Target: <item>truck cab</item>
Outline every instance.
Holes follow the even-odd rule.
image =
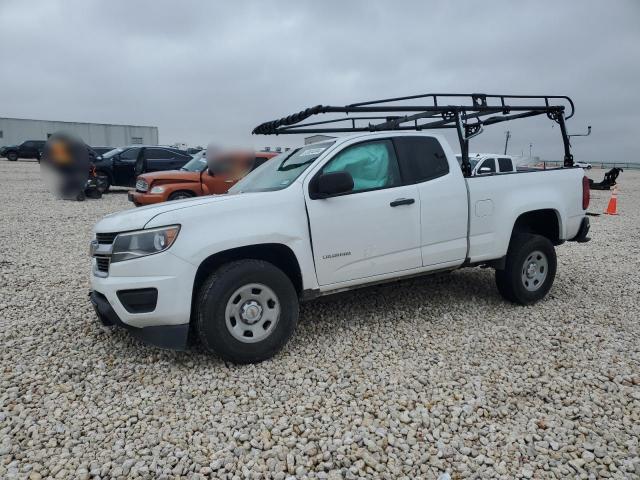
[[[499,173],[512,173],[517,170],[516,163],[516,158],[512,156],[504,154],[485,154],[477,153],[475,154],[469,154],[469,159],[472,169],[472,176],[483,175],[487,175]],[[462,157],[459,153],[456,157],[460,166],[462,163]]]

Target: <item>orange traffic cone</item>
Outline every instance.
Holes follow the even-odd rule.
[[[614,186],[608,205],[604,213],[610,215],[617,215],[617,186]]]

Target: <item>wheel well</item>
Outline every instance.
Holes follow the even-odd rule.
[[[531,233],[543,236],[549,239],[555,245],[560,244],[560,226],[557,211],[550,209],[544,209],[527,212],[519,216],[514,225],[512,234],[521,233]]]
[[[96,175],[102,174],[108,178],[110,183],[113,183],[112,177],[111,173],[107,170],[97,168],[96,171]]]
[[[296,256],[290,248],[281,244],[260,244],[236,248],[217,253],[209,257],[202,262],[197,270],[193,287],[193,303],[197,297],[197,293],[200,287],[211,273],[224,264],[232,261],[246,259],[252,259],[263,260],[271,263],[282,270],[291,280],[299,295],[302,291],[302,277],[299,265]]]
[[[173,192],[169,195],[169,198],[179,193],[186,193],[192,196],[192,197],[197,196],[197,195],[194,191],[186,189],[180,189],[182,190],[177,190]]]

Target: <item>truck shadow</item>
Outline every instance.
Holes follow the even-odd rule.
[[[466,311],[466,306],[471,303],[475,305],[479,303],[499,305],[503,302],[495,286],[493,270],[487,269],[475,268],[396,281],[386,284],[367,287],[323,297],[302,304],[300,323],[303,324],[318,317],[323,317],[326,310],[339,310],[357,317],[367,317],[382,313],[402,312],[407,313],[428,306],[437,311],[444,307],[451,311],[458,309],[462,312]]]
[[[493,270],[474,268],[398,281],[339,293],[302,303],[298,327],[296,333],[284,350],[290,355],[304,357],[310,340],[315,344],[327,344],[327,336],[336,336],[336,341],[340,341],[338,332],[341,327],[355,328],[385,321],[384,329],[389,328],[388,336],[392,336],[397,330],[398,322],[418,320],[422,323],[441,322],[444,314],[459,318],[476,314],[470,310],[499,310],[508,305],[500,296],[494,284]],[[247,368],[226,363],[205,351],[196,338],[186,352],[161,351],[141,343],[122,330],[113,331],[115,343],[126,349],[143,350],[172,364],[188,364],[193,361],[203,362],[213,368],[223,366],[233,369]],[[279,355],[267,362],[278,362]],[[132,353],[121,353],[126,356]]]

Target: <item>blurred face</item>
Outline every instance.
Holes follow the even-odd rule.
[[[232,180],[236,181],[244,177],[253,167],[255,160],[255,154],[251,151],[230,151],[214,150],[210,155],[207,151],[207,160],[209,171],[215,175],[222,175]]]

